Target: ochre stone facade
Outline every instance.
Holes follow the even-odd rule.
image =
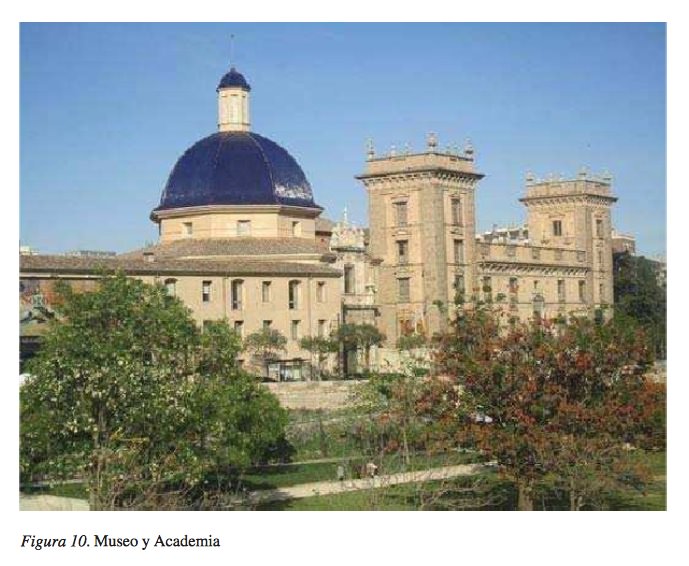
[[[399,155],[378,158],[370,156],[364,173],[358,177],[364,184],[368,192],[370,233],[369,255],[378,261],[380,325],[392,347],[401,334],[415,332],[429,335],[444,330],[447,322],[447,305],[454,301],[456,281],[472,282],[474,278],[475,218],[475,187],[483,175],[474,170],[472,148],[461,155],[440,153],[432,136],[428,139],[428,151],[421,154]]]
[[[611,193],[610,177],[592,178],[583,170],[575,180],[536,180],[531,176],[527,177],[526,194],[520,200],[527,208],[527,227],[501,231],[502,237],[476,236],[475,192],[482,175],[474,169],[474,149],[469,145],[461,152],[440,152],[434,136],[430,134],[425,153],[377,156],[370,149],[364,173],[358,176],[367,190],[369,201],[370,242],[368,248],[370,267],[379,283],[377,303],[380,310],[379,327],[387,337],[387,360],[393,363],[397,357],[393,351],[400,336],[417,333],[429,336],[444,329],[456,309],[481,302],[497,306],[510,316],[524,320],[535,316],[549,318],[599,314],[609,318],[612,300],[612,248],[610,207],[617,200]]]
[[[161,283],[188,306],[199,325],[223,319],[244,337],[267,326],[280,331],[289,340],[282,356],[276,378],[304,378],[311,355],[299,346],[301,337],[329,336],[343,323],[374,324],[387,336],[385,347],[371,352],[372,369],[389,369],[401,363],[395,347],[400,336],[412,334],[430,335],[444,331],[457,309],[476,301],[489,302],[522,319],[596,313],[612,303],[612,248],[610,206],[615,202],[609,178],[592,178],[582,171],[576,179],[538,181],[528,176],[525,195],[520,200],[528,210],[527,227],[477,237],[475,193],[483,174],[475,169],[473,147],[468,143],[462,151],[439,151],[435,135],[429,135],[425,152],[376,156],[370,146],[365,171],[358,177],[368,194],[369,230],[355,227],[345,219],[336,225],[325,219],[298,164],[278,145],[249,131],[249,85],[233,68],[218,86],[218,133],[197,143],[179,171],[175,168],[151,219],[159,225],[159,243],[111,258],[28,255],[21,257],[22,326],[37,336],[51,312],[43,307],[55,279],[66,279],[81,287],[98,278],[102,270],[118,270],[149,283]],[[225,158],[224,169],[214,169],[221,149]],[[361,351],[347,366],[361,368]],[[216,135],[222,136],[228,146],[217,145]],[[337,357],[332,355],[327,367],[335,367]]]

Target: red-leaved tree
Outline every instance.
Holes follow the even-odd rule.
[[[598,325],[587,319],[574,319],[567,325],[544,322],[501,324],[500,315],[489,310],[476,309],[461,313],[450,331],[439,339],[436,362],[439,371],[453,377],[461,389],[460,415],[466,423],[461,432],[462,441],[471,443],[497,461],[502,472],[514,481],[518,490],[518,509],[533,510],[534,489],[539,481],[548,478],[569,494],[571,510],[581,509],[597,495],[622,481],[642,486],[645,478],[641,470],[630,464],[629,447],[664,444],[664,392],[647,382],[645,376],[652,361],[652,354],[641,330],[613,324]]]

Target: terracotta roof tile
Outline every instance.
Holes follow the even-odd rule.
[[[329,253],[328,247],[314,240],[295,238],[221,238],[205,239],[187,238],[164,243],[160,243],[120,255],[123,258],[143,258],[144,253],[153,253],[156,258],[185,258],[211,256],[238,256],[244,258],[281,255],[310,255],[321,256]]]
[[[236,275],[299,276],[312,275],[326,277],[340,277],[342,272],[326,265],[280,261],[245,261],[240,259],[224,260],[194,260],[159,258],[149,261],[121,256],[114,258],[77,257],[48,255],[33,255],[31,256],[20,256],[20,276],[30,272],[39,272],[73,274],[96,274],[102,271],[106,272],[120,270],[129,275],[159,274],[196,275]]]

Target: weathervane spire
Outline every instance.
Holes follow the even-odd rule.
[[[234,68],[234,40],[235,36],[234,34],[230,34],[230,66]]]

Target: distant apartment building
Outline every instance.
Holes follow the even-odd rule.
[[[611,234],[612,242],[612,253],[622,253],[627,252],[632,255],[636,255],[636,240],[634,235],[621,233],[613,229]]]

